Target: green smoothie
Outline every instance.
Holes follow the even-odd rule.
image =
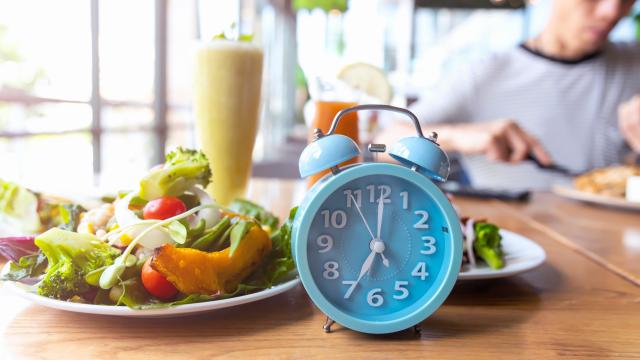
[[[197,52],[195,79],[195,100],[196,128],[201,148],[209,159],[212,171],[212,181],[207,190],[221,205],[228,205],[233,199],[244,196],[251,171],[253,149],[259,123],[263,54],[262,49],[250,43],[225,40],[213,40],[201,46]]]

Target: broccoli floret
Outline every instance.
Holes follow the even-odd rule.
[[[473,244],[475,254],[481,258],[493,269],[499,269],[504,267],[504,256],[501,244],[501,240],[502,238],[499,232],[499,228],[495,225],[483,222],[475,223],[474,229],[476,234],[476,238]]]
[[[139,195],[142,199],[151,200],[164,196],[177,196],[182,194],[189,188],[194,185],[198,184],[205,188],[209,184],[211,176],[211,172],[208,160],[204,153],[200,151],[180,148],[166,155],[166,162],[163,167],[151,170],[141,181]]]
[[[85,293],[91,288],[85,279],[85,275],[94,270],[111,264],[120,255],[120,251],[101,241],[93,235],[76,233],[56,228],[52,228],[35,239],[35,244],[40,248],[47,258],[49,264],[43,279],[38,286],[38,294],[45,296],[65,300],[77,295]]]

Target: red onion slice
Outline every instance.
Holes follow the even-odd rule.
[[[17,237],[8,237],[0,238],[0,255],[4,256],[7,259],[17,263],[22,256],[30,255],[36,253],[38,249],[34,242],[35,238],[34,236],[21,236]]]

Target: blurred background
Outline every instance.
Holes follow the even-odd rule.
[[[265,52],[265,64],[261,126],[254,155],[254,176],[296,176],[297,155],[306,140],[303,107],[308,98],[307,79],[316,76],[330,76],[349,63],[366,62],[385,70],[393,88],[393,104],[403,106],[415,99],[417,93],[427,92],[460,63],[496,50],[509,48],[540,31],[548,15],[551,0],[527,1],[449,0],[158,0],[24,0],[0,2],[0,178],[15,181],[29,187],[58,193],[104,191],[133,188],[133,180],[142,176],[148,168],[162,161],[165,152],[177,146],[196,147],[191,106],[193,59],[196,43],[208,39],[234,24],[244,33],[252,33]],[[614,40],[628,41],[640,37],[640,10],[637,5],[634,14],[621,22],[612,35]]]

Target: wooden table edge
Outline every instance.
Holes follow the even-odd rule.
[[[640,287],[640,278],[632,273],[623,269],[616,265],[611,263],[599,255],[579,245],[568,237],[561,234],[530,216],[524,213],[519,209],[502,201],[496,201],[496,204],[504,208],[509,209],[512,214],[527,222],[533,227],[549,236],[553,240],[565,246],[610,271],[637,286]]]

